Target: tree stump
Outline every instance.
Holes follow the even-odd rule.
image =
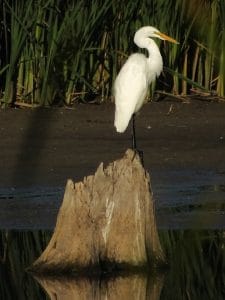
[[[31,268],[32,271],[40,273],[57,273],[61,272],[66,273],[98,271],[126,270],[148,268],[148,267],[164,261],[164,255],[160,244],[156,226],[152,193],[150,185],[150,177],[141,164],[138,154],[128,148],[123,158],[115,161],[110,164],[104,170],[102,162],[99,166],[95,174],[84,178],[83,182],[74,183],[70,178],[67,182],[63,202],[58,214],[56,226],[52,237],[48,245],[40,257],[36,260]]]

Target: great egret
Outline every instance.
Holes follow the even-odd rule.
[[[162,33],[157,29],[151,26],[146,26],[139,29],[134,36],[134,42],[138,47],[147,49],[149,57],[139,53],[132,54],[123,66],[116,78],[114,85],[115,107],[115,118],[114,125],[117,131],[121,133],[125,131],[132,116],[133,116],[133,149],[136,149],[135,124],[135,114],[142,106],[146,96],[149,84],[159,76],[163,67],[162,57],[156,42],[149,37],[157,38],[169,41],[173,43],[178,43],[176,40]]]

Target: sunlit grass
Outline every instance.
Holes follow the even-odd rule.
[[[0,29],[1,46],[0,74],[1,78],[0,87],[0,98],[3,106],[7,106],[16,102],[48,106],[58,102],[65,103],[69,105],[78,99],[85,101],[97,96],[102,101],[110,98],[115,77],[128,55],[135,51],[141,51],[133,44],[133,35],[138,28],[145,25],[153,25],[181,42],[177,45],[157,41],[163,56],[165,69],[159,80],[149,88],[149,96],[153,96],[155,89],[160,89],[171,93],[184,95],[189,94],[193,87],[199,90],[206,90],[223,97],[225,96],[225,43],[224,22],[225,0],[201,1],[180,0],[172,1],[167,0],[153,1],[108,1],[95,0],[90,2],[80,1],[74,1],[62,2],[58,0],[36,1],[2,0],[0,13],[2,21]]]

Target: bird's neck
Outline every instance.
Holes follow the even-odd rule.
[[[148,51],[149,56],[148,57],[148,62],[149,70],[151,73],[155,71],[155,77],[158,77],[160,74],[162,70],[163,66],[163,61],[158,47],[154,40],[150,39],[148,39],[148,43],[146,44],[146,48]]]

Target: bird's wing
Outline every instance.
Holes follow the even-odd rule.
[[[125,130],[133,113],[139,110],[143,103],[147,92],[148,84],[148,71],[147,60],[145,56],[141,54],[135,54],[129,57],[129,58],[122,68],[118,75],[116,79],[114,88],[116,109],[115,122],[115,127],[121,127],[120,131]]]
[[[116,101],[118,100],[123,102],[133,104],[135,107],[138,101],[143,101],[146,94],[148,86],[148,71],[147,60],[145,56],[141,54],[132,54],[122,68],[117,77],[115,83],[114,89]]]

